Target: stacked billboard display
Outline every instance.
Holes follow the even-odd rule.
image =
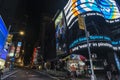
[[[80,39],[84,40],[85,38],[81,38],[81,36],[78,35],[82,32],[81,31],[79,27],[80,23],[82,26],[81,21],[79,24],[79,16],[83,17],[81,18],[86,18],[87,20],[87,16],[92,16],[96,15],[102,17],[103,17],[106,22],[111,23],[120,22],[120,13],[117,3],[113,0],[69,0],[65,7],[64,7],[63,11],[60,12],[55,21],[56,39],[56,50],[58,54],[60,52],[58,51],[63,51],[62,53],[66,51],[66,47],[64,49],[64,46],[66,46],[66,42],[67,42],[67,47],[72,50],[73,50],[74,53],[75,46],[82,44],[80,43],[82,42],[78,42],[78,44],[76,41],[79,41],[76,39],[82,40]],[[111,41],[110,41],[110,45],[113,46],[114,46]],[[114,51],[115,49],[116,51],[115,47],[112,47]],[[74,49],[73,47],[70,46],[74,44]],[[85,36],[86,35],[82,35],[82,37]],[[73,43],[75,43],[76,42],[76,45]],[[67,35],[66,33],[67,30]],[[108,37],[103,37],[106,38]],[[109,40],[107,40],[108,41],[109,43]],[[76,24],[77,22],[77,26]],[[117,50],[119,50],[118,48]]]
[[[58,51],[63,51],[64,42],[64,40],[66,45],[67,43],[67,47],[66,51],[70,53],[73,58],[80,58],[80,56],[75,54],[79,54],[85,56],[86,60],[87,59],[89,58],[87,50],[88,45],[90,46],[91,52],[94,55],[92,56],[95,60],[95,58],[98,58],[97,64],[98,63],[102,64],[104,59],[108,58],[106,56],[107,56],[111,59],[113,57],[111,52],[119,52],[120,50],[120,41],[115,41],[107,34],[102,31],[101,30],[104,28],[99,25],[101,22],[104,27],[103,21],[102,21],[96,25],[91,24],[93,25],[90,26],[94,28],[91,28],[91,29],[95,28],[99,31],[100,31],[102,32],[97,34],[92,30],[88,30],[90,32],[93,31],[89,36],[89,44],[87,45],[86,41],[87,41],[86,37],[85,36],[85,31],[83,31],[87,28],[87,29],[90,29],[88,28],[89,27],[84,24],[87,24],[88,19],[92,20],[94,16],[95,18],[95,20],[99,18],[99,19],[103,18],[101,19],[105,21],[108,23],[116,23],[120,22],[120,12],[117,3],[116,4],[115,0],[69,0],[65,7],[64,6],[63,12],[59,13],[59,14],[55,21],[56,37],[56,52],[57,54],[61,53]],[[64,34],[60,33],[62,32],[62,26],[65,26],[65,36],[63,39],[62,36]],[[118,60],[119,59],[115,58],[117,63],[118,65]],[[63,22],[64,22],[64,25],[60,23]],[[97,28],[99,28],[98,26],[99,26],[102,28],[98,29]],[[100,63],[99,60],[99,59],[102,59]],[[100,56],[104,54],[105,56]],[[103,53],[107,52],[106,53],[106,54]],[[96,56],[96,57],[94,56],[95,54]],[[88,17],[91,16],[93,17]],[[96,66],[98,65],[93,65]],[[87,27],[85,28],[85,26]],[[65,20],[62,20],[63,19]],[[97,21],[96,22],[97,24]],[[104,51],[106,52],[103,52]],[[108,56],[109,55],[111,56]]]
[[[68,35],[69,37],[68,39],[70,43],[69,44],[69,49],[70,49],[72,44],[76,42],[78,38],[83,39],[86,39],[84,38],[80,38],[80,36],[78,37],[76,36],[79,34],[80,30],[77,29],[79,29],[77,24],[77,26],[74,24],[79,23],[77,22],[81,23],[79,25],[83,23],[78,21],[80,20],[79,19],[79,16],[82,16],[83,18],[87,18],[87,16],[95,16],[93,15],[97,16],[96,15],[104,18],[106,22],[111,23],[120,22],[120,13],[117,3],[113,0],[69,0],[67,4],[66,5],[63,10],[64,12],[66,23],[68,31],[67,37]],[[81,43],[76,43],[79,44]]]

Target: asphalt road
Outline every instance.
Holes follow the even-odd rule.
[[[46,71],[32,70],[33,69],[28,70],[30,69],[18,69],[14,71],[16,72],[14,73],[15,72],[10,73],[13,75],[11,75],[5,79],[1,79],[4,80],[70,80],[70,78],[64,76],[66,75],[60,72],[61,71],[56,71],[50,70],[46,72]],[[107,80],[105,79],[105,75],[102,71],[102,73],[98,72],[96,74],[95,72],[97,79],[98,80]],[[80,77],[76,78],[76,80],[90,80],[90,78],[85,78]],[[120,76],[119,79],[120,80]],[[60,76],[61,75],[63,76]]]
[[[17,71],[18,72],[14,74],[3,80],[56,80],[54,79],[50,76],[46,74],[39,73],[31,70],[25,69],[20,69]]]

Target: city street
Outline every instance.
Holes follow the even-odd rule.
[[[120,0],[51,0],[10,0],[0,0],[0,80],[120,80]]]
[[[56,80],[54,79],[50,76],[46,74],[39,73],[31,70],[25,69],[18,69],[20,70],[16,70],[18,71],[14,74],[10,76],[5,79],[2,80]]]
[[[49,70],[48,71],[44,70],[28,69],[20,69],[18,68],[14,70],[5,74],[2,76],[2,80],[69,80],[72,78],[70,77],[66,77],[66,72],[65,71],[61,71]],[[107,80],[105,78],[105,74],[103,73],[104,74],[100,73],[99,74],[97,73],[95,74],[97,79],[94,80]],[[75,80],[90,80],[90,78],[86,78],[83,76],[79,76],[75,78],[77,79]]]

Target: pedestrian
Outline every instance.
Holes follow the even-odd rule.
[[[109,64],[108,63],[105,67],[106,76],[107,80],[111,80],[112,76],[111,78],[111,65]]]
[[[111,64],[111,69],[112,79],[118,80],[118,72],[114,64]]]
[[[107,62],[106,58],[103,63],[104,65],[104,69],[106,76],[105,74],[105,78],[108,80],[111,80],[111,65]]]
[[[89,70],[87,65],[84,66],[84,71],[85,77],[90,77],[90,75]]]
[[[70,66],[71,73],[71,77],[75,79],[76,75],[76,69],[75,65],[71,65],[73,66]]]

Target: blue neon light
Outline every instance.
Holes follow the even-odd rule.
[[[105,36],[91,36],[90,35],[89,40],[102,40],[111,41],[111,39],[109,37]],[[87,40],[86,37],[82,37],[84,38],[79,38],[76,40],[71,44],[70,44],[69,48],[74,47],[74,46]]]
[[[7,54],[8,54],[7,50],[3,49],[1,51],[0,58],[6,60]]]
[[[7,37],[8,33],[7,28],[6,30],[6,26],[1,16],[0,17],[0,30],[2,34],[6,37]]]
[[[1,51],[4,46],[6,39],[8,35],[8,32],[3,20],[1,16],[0,17],[0,51]],[[0,54],[1,54],[2,53],[0,53]]]

